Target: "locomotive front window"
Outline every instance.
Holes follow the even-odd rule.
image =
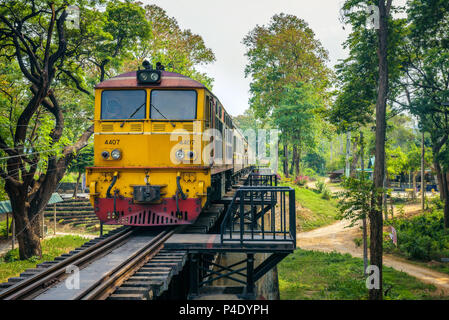
[[[151,107],[151,111],[150,115],[151,119],[162,120],[194,120],[196,117],[196,111],[197,93],[193,90],[152,90],[150,103]]]
[[[145,119],[146,107],[146,90],[107,90],[102,92],[101,113],[101,119],[106,120],[112,120],[141,119]]]

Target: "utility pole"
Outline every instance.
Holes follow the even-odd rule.
[[[425,208],[425,177],[424,160],[425,156],[424,137],[424,129],[422,132],[422,137],[421,156],[421,205],[423,212]]]

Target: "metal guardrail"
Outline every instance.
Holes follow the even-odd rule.
[[[253,166],[251,170],[251,173],[258,174],[272,174],[272,171],[270,167],[266,166]]]
[[[293,242],[296,247],[296,229],[295,190],[289,187],[265,186],[244,186],[237,190],[227,210],[221,226],[221,243],[229,241],[239,241],[242,245],[246,242],[261,241],[286,241]]]
[[[248,177],[244,184],[246,186],[277,186],[278,184],[278,176],[275,174],[268,174],[251,173]]]

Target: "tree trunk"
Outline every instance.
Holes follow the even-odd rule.
[[[389,184],[388,176],[386,173],[384,176],[384,182],[383,189],[384,187],[383,198],[383,205],[384,219],[387,220],[388,220],[388,211],[387,200],[388,196],[386,191]]]
[[[301,150],[300,148],[297,152],[297,155],[295,161],[295,172],[296,176],[299,176],[300,174],[300,170],[301,154]]]
[[[444,194],[445,190],[443,186],[442,170],[438,160],[434,160],[434,166],[436,173],[438,184],[440,196],[440,200],[444,201]],[[434,158],[436,157],[434,153]]]
[[[350,175],[350,166],[349,162],[350,154],[350,133],[349,130],[346,134],[346,149],[345,166],[345,177],[349,177]]]
[[[39,237],[40,229],[40,214],[45,208],[52,194],[60,180],[62,179],[66,169],[75,156],[75,153],[82,149],[93,132],[93,126],[84,132],[80,138],[74,145],[66,147],[61,158],[49,157],[47,164],[47,172],[41,175],[38,180],[34,180],[34,171],[32,177],[29,172],[27,177],[21,182],[15,179],[9,178],[5,180],[5,190],[8,194],[10,200],[14,218],[16,235],[19,242],[19,249],[20,259],[24,260],[36,256],[41,257],[41,249]],[[20,165],[20,158],[12,158],[8,160],[8,171],[13,170]]]
[[[283,163],[283,169],[285,177],[287,178],[289,177],[288,166],[288,146],[287,139],[285,139],[283,146],[283,152],[284,156]]]
[[[350,167],[350,176],[352,177],[356,177],[356,171],[359,155],[359,154],[357,151],[358,144],[357,139],[354,139],[352,147],[352,152],[353,156],[352,161]]]
[[[367,226],[366,213],[365,211],[362,219],[363,237],[363,252],[364,270],[363,272],[365,276],[367,274],[368,258],[367,234]],[[363,181],[365,180],[364,165],[364,147],[363,132],[360,132],[360,147],[361,169],[361,178],[359,178]]]
[[[415,199],[416,197],[417,183],[416,179],[417,177],[417,173],[415,172],[413,172],[413,187],[412,198]]]
[[[421,207],[423,212],[425,208],[425,167],[424,169],[425,164],[424,157],[425,159],[425,155],[424,136],[424,130],[422,133],[421,152]]]
[[[295,168],[295,175],[298,176],[300,175],[300,170],[301,152],[302,152],[301,147],[302,146],[301,141],[301,131],[300,129],[297,135],[297,145],[299,148],[297,147],[296,149]]]
[[[81,175],[83,173],[79,172],[78,173],[78,174],[76,182],[74,189],[74,191],[72,197],[75,198],[77,197],[78,187],[80,181]]]
[[[10,197],[10,201],[13,213],[15,224],[15,232],[19,245],[19,256],[21,260],[27,259],[36,256],[40,258],[42,257],[41,245],[39,237],[40,223],[39,214],[33,214],[28,202],[26,202],[26,197],[18,190],[14,190],[16,197]],[[8,182],[6,182],[5,187],[6,191],[12,191]]]
[[[442,180],[443,184],[443,188],[444,192],[443,191],[444,201],[444,223],[445,229],[448,228],[449,228],[449,198],[448,179],[448,173],[443,173],[442,175],[443,179]]]
[[[293,176],[294,173],[294,167],[296,162],[297,154],[297,146],[295,143],[293,146],[293,153],[291,165],[290,172]]]
[[[376,132],[375,155],[374,180],[374,186],[377,192],[373,198],[372,208],[369,215],[370,221],[370,264],[377,266],[379,273],[379,286],[369,289],[369,296],[370,300],[383,300],[382,276],[383,256],[383,227],[382,204],[382,192],[379,192],[383,186],[385,170],[385,148],[386,126],[386,109],[388,89],[388,65],[387,58],[388,14],[387,9],[391,4],[391,0],[387,0],[387,5],[384,0],[378,0],[379,13],[378,48],[379,71],[378,94],[376,105]]]

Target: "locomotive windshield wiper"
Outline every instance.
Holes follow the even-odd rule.
[[[170,121],[167,117],[160,112],[159,109],[154,106],[154,105],[150,103],[150,107],[154,108],[158,113],[160,113],[163,118],[169,121],[170,124],[174,127],[176,127],[176,125]]]
[[[126,118],[128,119],[132,118],[145,104],[146,106],[146,102],[144,102],[144,103],[140,105],[137,109],[135,109],[133,113],[129,116]],[[125,123],[126,119],[121,123],[120,127],[123,127]]]

